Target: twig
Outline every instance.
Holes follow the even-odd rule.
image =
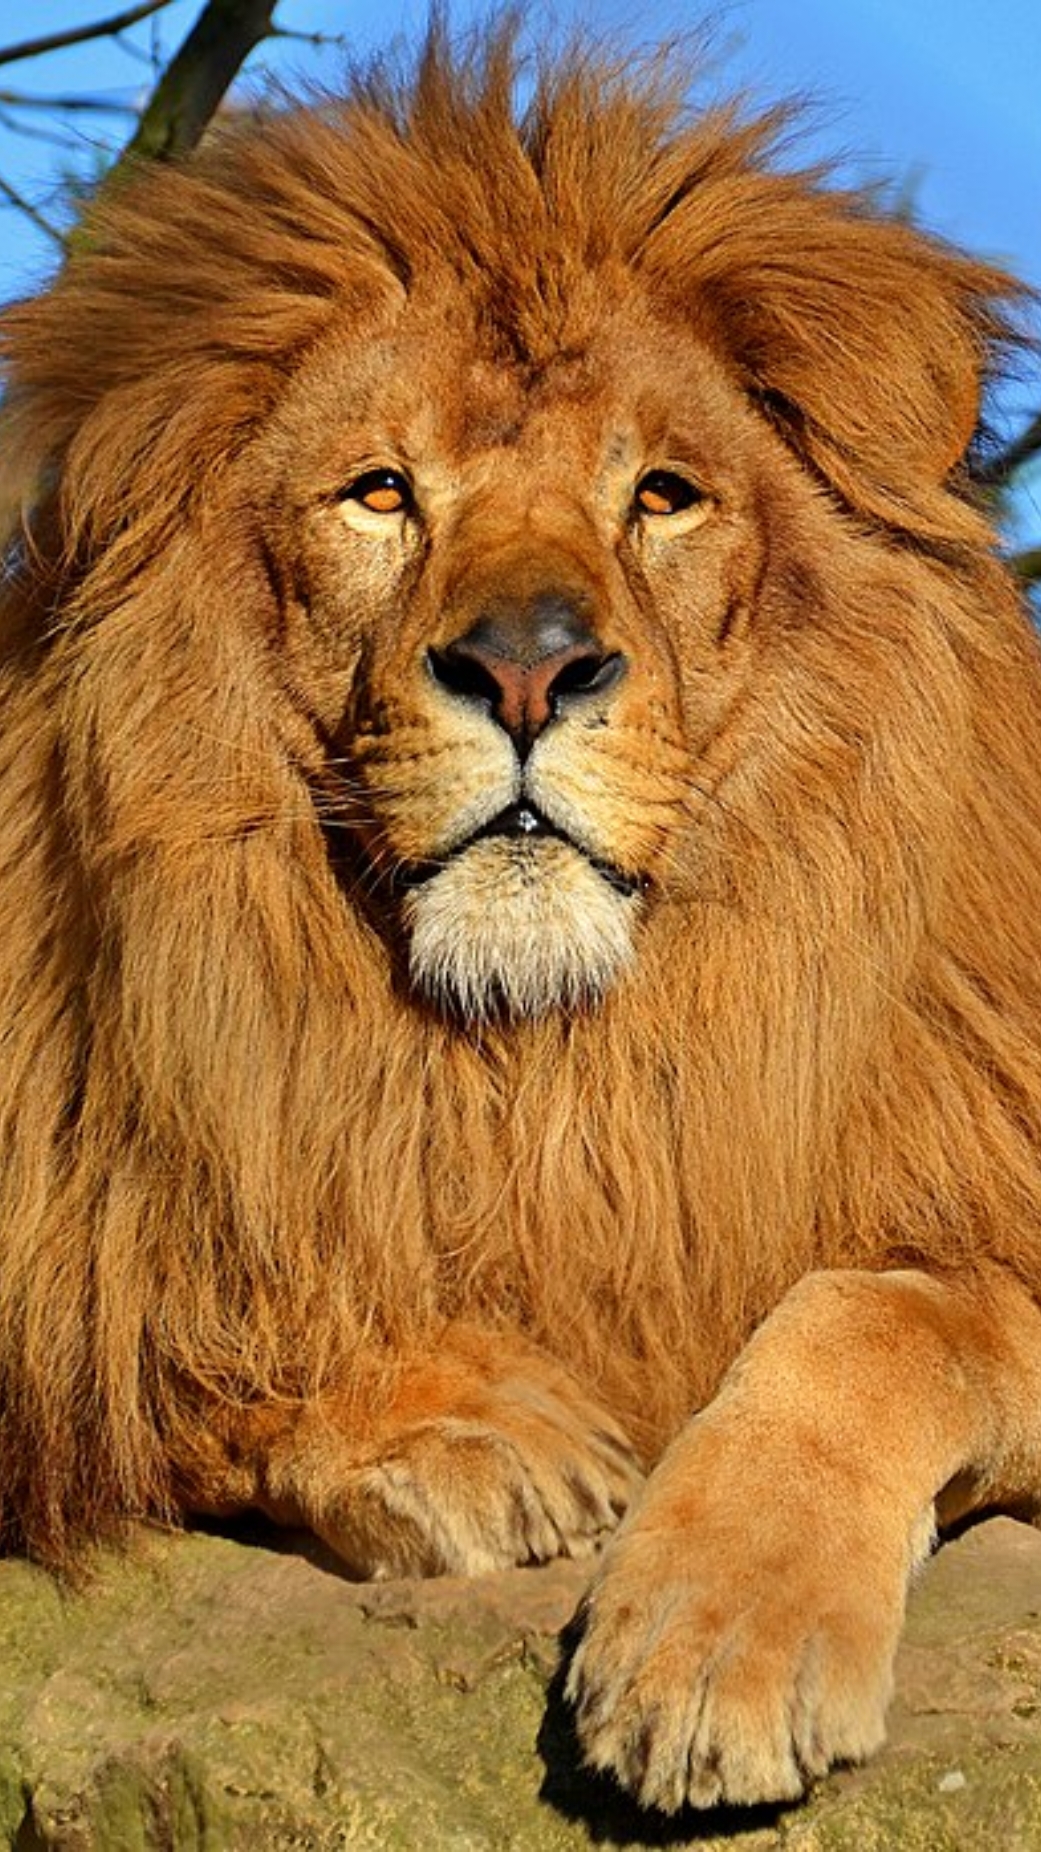
[[[56,227],[51,224],[41,212],[10,183],[0,176],[0,194],[19,210],[49,238],[61,248],[64,248],[64,239]]]
[[[34,126],[10,114],[0,102],[0,125],[9,132],[25,139],[37,141],[68,151],[78,151],[83,145],[84,137],[81,131],[73,132],[71,129],[65,132]]]
[[[10,109],[26,109],[63,114],[80,112],[98,114],[110,114],[136,118],[138,112],[132,105],[121,103],[105,98],[79,94],[46,96],[30,95],[0,88],[0,105]]]
[[[318,32],[309,32],[272,25],[268,33],[268,37],[310,45],[316,47],[346,47],[350,42],[348,34],[326,34]]]
[[[171,0],[141,0],[141,3],[109,18],[22,42],[0,49],[0,64],[31,58],[59,49],[98,38],[113,35],[156,13],[171,4]]]
[[[1015,440],[996,456],[980,465],[975,472],[976,481],[987,487],[1002,487],[1022,464],[1041,452],[1041,414],[1038,414]]]
[[[151,49],[145,50],[135,42],[133,38],[124,33],[113,34],[113,43],[130,59],[146,66],[152,73],[155,69],[155,59]],[[151,30],[152,34],[158,33],[159,22],[153,18]]]

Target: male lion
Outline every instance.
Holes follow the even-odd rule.
[[[778,1799],[879,1743],[908,1580],[940,1528],[987,1510],[1041,1513],[1041,671],[1036,644],[963,473],[988,353],[1006,335],[1007,278],[772,160],[781,118],[687,117],[662,83],[563,60],[517,114],[515,65],[502,38],[468,61],[431,46],[414,81],[358,77],[345,98],[234,125],[185,169],[145,172],[105,200],[54,287],[6,317],[6,448],[20,511],[3,584],[0,1483],[6,1544],[54,1564],[132,1519],[255,1508],[318,1533],[359,1576],[465,1573],[591,1551],[654,1469],[599,1567],[568,1686],[585,1755],[653,1806]]]

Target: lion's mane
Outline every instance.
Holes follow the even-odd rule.
[[[781,118],[748,121],[718,109],[692,122],[656,78],[620,80],[576,57],[543,80],[518,118],[511,56],[501,41],[470,63],[429,49],[416,79],[358,78],[347,96],[230,127],[184,169],[146,172],[102,200],[52,289],[6,315],[5,503],[12,513],[3,587],[0,752],[0,1503],[5,1541],[54,1561],[125,1516],[168,1513],[177,1502],[169,1471],[213,1398],[306,1397],[334,1378],[370,1396],[397,1360],[456,1315],[520,1325],[600,1388],[651,1452],[714,1383],[755,1322],[808,1267],[918,1260],[943,1269],[995,1255],[1041,1290],[1041,685],[1030,631],[960,472],[990,351],[1003,337],[1007,280],[775,161]],[[369,901],[331,856],[317,745],[279,670],[278,586],[231,468],[278,406],[304,358],[364,296],[437,265],[478,287],[517,341],[544,346],[563,298],[594,319],[633,276],[690,319],[820,492],[816,547],[780,559],[771,585],[778,654],[706,757],[716,780],[700,811],[699,863],[647,916],[633,970],[599,1008],[469,1028],[411,993]]]

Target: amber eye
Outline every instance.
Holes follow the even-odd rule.
[[[358,502],[367,509],[378,514],[394,514],[406,512],[412,507],[412,493],[408,481],[400,472],[390,469],[373,469],[366,472],[341,491],[341,499]]]
[[[671,471],[657,470],[648,473],[637,483],[634,500],[636,511],[640,514],[654,516],[671,516],[684,511],[702,499],[701,491],[689,480]]]

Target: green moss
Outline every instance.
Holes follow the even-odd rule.
[[[804,1809],[669,1823],[641,1815],[610,1788],[578,1773],[564,1713],[542,1726],[554,1636],[580,1586],[580,1573],[563,1567],[476,1584],[361,1591],[301,1559],[214,1538],[166,1538],[129,1560],[107,1559],[87,1592],[71,1596],[25,1565],[0,1564],[0,1845],[22,1852],[343,1852],[578,1852],[593,1845],[766,1852],[972,1852],[981,1847],[1041,1848],[1041,1729],[1038,1725],[1038,1631],[1023,1605],[1041,1562],[1010,1528],[936,1566],[914,1616],[891,1747],[873,1767],[825,1782]]]
[[[982,1852],[982,1848],[1007,1848],[1009,1852],[1025,1852],[1041,1847],[1041,1741],[1035,1746],[975,1747],[956,1760],[928,1758],[879,1766],[873,1779],[858,1778],[857,1794],[823,1790],[808,1814],[791,1822],[780,1838],[786,1852],[941,1852]]]

